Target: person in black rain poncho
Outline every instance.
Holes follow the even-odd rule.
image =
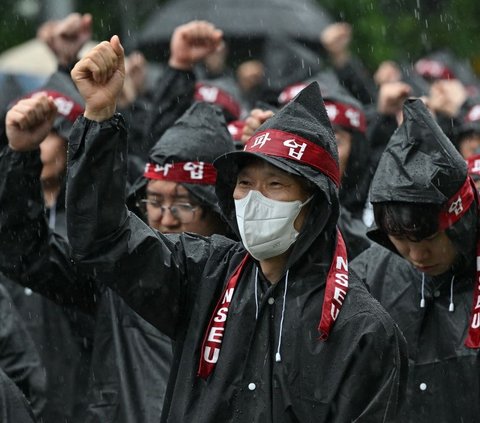
[[[160,138],[150,151],[148,162],[143,176],[138,179],[130,191],[128,202],[134,212],[139,206],[140,217],[145,217],[151,227],[163,233],[194,232],[208,237],[214,233],[225,234],[227,230],[226,222],[222,219],[214,189],[216,173],[212,163],[217,156],[233,150],[234,145],[221,110],[217,107],[205,102],[195,102]]]
[[[403,122],[391,138],[381,158],[372,183],[370,196],[377,226],[367,234],[376,243],[354,260],[351,267],[367,284],[374,295],[398,323],[407,340],[410,363],[409,385],[406,404],[401,415],[401,422],[478,422],[480,413],[479,399],[480,387],[478,375],[480,338],[479,329],[479,289],[477,282],[480,274],[478,267],[478,200],[473,182],[467,175],[467,164],[437,124],[421,100],[408,100],[403,107]]]
[[[262,126],[246,145],[245,152],[233,152],[222,156],[214,162],[218,174],[216,191],[222,213],[243,242],[236,242],[219,235],[207,237],[191,234],[162,234],[147,226],[124,208],[126,132],[121,116],[115,114],[115,97],[123,83],[123,51],[117,36],[99,44],[71,72],[86,103],[85,115],[77,121],[70,138],[67,200],[69,240],[72,246],[72,258],[86,272],[95,272],[96,276],[117,291],[141,315],[175,341],[175,355],[162,416],[163,422],[348,422],[393,421],[403,397],[403,386],[406,368],[404,339],[390,318],[348,268],[345,246],[336,226],[339,211],[338,196],[339,171],[335,140],[317,84],[313,84]]]
[[[40,168],[38,147],[49,128],[45,126],[56,110],[54,100],[45,96],[20,101],[7,114],[7,139],[13,150],[6,147],[0,161],[7,177],[0,198],[0,203],[9,204],[7,214],[18,217],[15,222],[5,220],[1,233],[6,240],[16,239],[17,249],[10,255],[11,248],[0,248],[2,263],[10,262],[20,275],[19,282],[62,304],[72,305],[75,310],[88,310],[96,316],[88,404],[83,422],[147,423],[159,421],[172,358],[172,346],[170,340],[131,309],[115,292],[79,275],[68,259],[68,245],[60,235],[47,233],[42,207],[34,207],[40,203]],[[150,154],[150,161],[139,184],[143,189],[148,221],[152,227],[163,232],[174,233],[189,231],[206,235],[225,233],[227,225],[221,218],[214,190],[216,173],[211,163],[217,156],[232,151],[234,146],[221,111],[217,107],[204,103],[194,103],[156,143]],[[23,382],[26,391],[32,387],[23,380],[29,375],[17,375],[20,363],[9,365],[12,354],[7,354],[7,343],[3,341],[6,358],[0,354],[0,366],[5,363],[17,383]],[[26,187],[21,198],[8,196],[14,189],[14,184]],[[34,224],[38,229],[25,235],[19,228],[30,228]],[[24,251],[20,258],[15,251]],[[47,275],[56,274],[55,281]],[[14,151],[17,146],[22,147],[22,151]]]
[[[34,276],[28,272],[36,267],[31,263],[41,256],[39,246],[29,242],[32,238],[48,237],[47,231],[66,237],[65,206],[65,179],[68,134],[77,116],[83,112],[83,103],[68,73],[56,71],[39,90],[30,93],[10,106],[9,111],[2,118],[0,134],[0,172],[2,179],[0,186],[0,282],[6,287],[23,319],[40,355],[46,380],[45,396],[47,400],[39,415],[46,421],[67,421],[71,423],[84,422],[81,410],[85,407],[85,400],[92,347],[93,319],[85,313],[71,310],[42,297],[19,284],[28,277],[40,284],[40,280],[49,280],[44,286],[52,286],[63,277],[42,270]],[[8,148],[7,132],[5,118],[16,105],[34,102],[37,97],[49,95],[55,107],[55,117],[49,125],[50,130],[35,154],[16,154]],[[47,224],[41,229],[33,217],[38,212]],[[39,173],[31,173],[32,162]],[[34,405],[34,411],[37,416],[38,410]],[[35,188],[40,190],[32,196]]]

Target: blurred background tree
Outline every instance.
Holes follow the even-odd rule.
[[[352,48],[364,61],[370,69],[374,69],[382,60],[389,59],[404,61],[415,60],[433,50],[447,48],[459,56],[470,60],[479,74],[480,70],[480,33],[479,29],[480,5],[479,0],[320,0],[319,2],[329,11],[334,19],[351,23],[354,32]]]
[[[388,59],[408,61],[413,60],[434,49],[447,47],[460,56],[470,60],[479,75],[480,73],[480,33],[479,29],[480,9],[480,1],[475,0],[316,0],[329,11],[334,20],[345,21],[351,24],[354,30],[353,49],[356,54],[361,57],[369,69],[374,70],[381,61]],[[0,6],[0,52],[35,36],[37,26],[45,20],[65,17],[70,11],[89,12],[94,15],[94,39],[100,40],[108,37],[113,33],[120,33],[127,49],[134,47],[138,30],[156,7],[165,1],[159,0],[2,0]]]

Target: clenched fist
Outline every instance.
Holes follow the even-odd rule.
[[[117,100],[123,86],[125,75],[124,52],[118,36],[114,35],[110,41],[103,41],[91,50],[76,64],[71,73],[72,78],[78,89],[85,101],[85,111],[84,116],[89,119],[100,122],[109,119],[115,112]]]
[[[52,128],[55,117],[57,113],[57,108],[52,98],[42,94],[21,100],[12,107],[8,112],[6,116],[6,132],[10,148],[16,151],[31,151],[39,148],[40,143],[44,140]]]
[[[174,32],[171,39],[170,46],[171,53],[170,54],[169,65],[173,68],[183,70],[191,70],[193,65],[204,59],[210,54],[222,47],[223,37],[223,32],[210,23],[205,21],[192,21],[188,23],[177,27]]]
[[[268,110],[256,109],[252,109],[249,116],[245,119],[245,125],[242,132],[241,143],[245,144],[255,132],[263,123],[274,115],[273,111]]]

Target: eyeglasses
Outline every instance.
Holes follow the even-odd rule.
[[[175,203],[170,206],[163,205],[160,201],[153,199],[144,199],[140,201],[146,210],[147,205],[153,208],[157,211],[156,217],[160,219],[164,216],[166,210],[169,210],[173,217],[177,220],[184,224],[192,222],[194,219],[196,210],[198,209],[198,206],[194,206],[188,203]]]

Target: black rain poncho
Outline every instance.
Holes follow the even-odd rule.
[[[457,249],[459,256],[453,267],[443,275],[431,277],[421,273],[400,256],[386,234],[375,228],[368,235],[377,243],[360,255],[351,263],[351,267],[368,286],[370,290],[396,321],[405,335],[408,345],[410,366],[407,399],[399,421],[415,423],[432,422],[478,422],[480,413],[480,384],[478,376],[479,360],[478,349],[467,348],[464,344],[471,316],[475,269],[475,243],[478,232],[476,203],[455,223],[446,229],[446,233]],[[415,203],[445,204],[463,185],[467,177],[466,164],[449,140],[442,132],[421,101],[407,102],[404,108],[404,122],[392,137],[381,159],[371,187],[371,202],[376,203],[396,201]],[[425,306],[420,306],[423,298]]]

